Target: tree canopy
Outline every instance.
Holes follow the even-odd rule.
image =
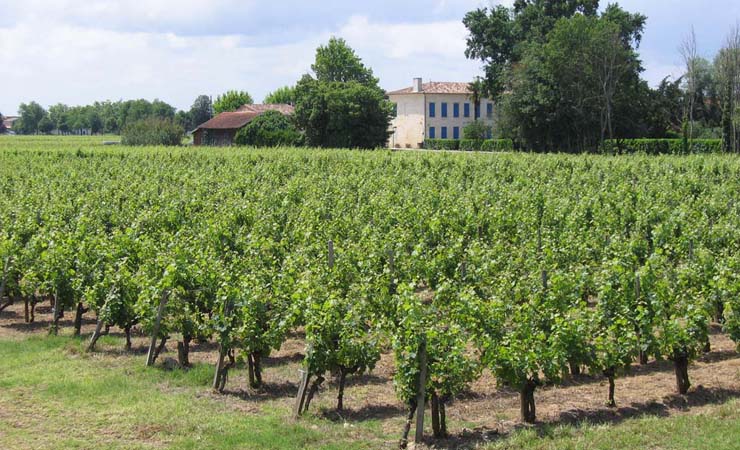
[[[268,94],[265,98],[263,102],[265,104],[295,104],[296,100],[295,87],[289,86],[284,86]]]
[[[332,38],[326,46],[318,47],[316,55],[316,62],[312,65],[315,75],[306,74],[297,84],[295,93],[296,97],[295,122],[304,131],[307,144],[320,147],[339,148],[374,148],[386,145],[389,135],[389,126],[392,114],[392,105],[385,98],[385,93],[378,87],[378,81],[355,53],[342,39]]]
[[[235,138],[235,143],[239,145],[247,145],[259,147],[297,146],[302,144],[302,135],[296,128],[291,118],[277,111],[267,111],[254,119],[245,127],[238,132]]]
[[[213,104],[213,109],[216,114],[219,114],[223,112],[228,112],[235,111],[242,106],[248,104],[252,104],[253,100],[250,94],[245,91],[230,90],[225,93],[218,96],[216,100]]]

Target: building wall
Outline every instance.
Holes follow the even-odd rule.
[[[229,146],[233,145],[234,138],[238,130],[236,129],[198,129],[193,134],[193,146]]]
[[[402,148],[419,148],[424,139],[425,119],[425,104],[423,95],[416,94],[414,95],[400,95],[390,96],[390,100],[396,104],[396,116],[391,123],[391,127],[394,132],[389,141],[389,147]]]
[[[389,146],[400,148],[420,148],[426,138],[430,137],[430,130],[433,126],[435,133],[435,138],[443,138],[443,128],[447,127],[447,139],[453,139],[456,126],[459,132],[459,139],[463,138],[463,130],[466,125],[475,120],[475,107],[467,94],[405,94],[403,95],[392,95],[388,98],[397,105],[397,117],[391,122],[394,132],[389,142]],[[488,105],[494,103],[487,99],[482,99],[480,107],[480,119],[490,126],[494,126],[494,117],[488,115]],[[435,117],[430,117],[430,103],[435,104]],[[459,104],[459,117],[454,117],[454,103]],[[466,103],[470,105],[470,117],[464,117]],[[447,117],[443,117],[443,103],[447,103]]]

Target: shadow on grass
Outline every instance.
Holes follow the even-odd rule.
[[[247,402],[261,402],[284,398],[295,397],[298,391],[298,385],[292,382],[273,383],[275,382],[263,382],[262,388],[256,389],[247,390],[241,389],[226,389],[222,395],[238,398]]]
[[[304,358],[303,354],[299,352],[297,352],[288,355],[272,357],[274,356],[266,357],[262,358],[262,365],[265,367],[276,367],[296,363],[302,362]]]
[[[367,405],[358,409],[344,409],[340,412],[335,409],[321,409],[321,416],[333,422],[356,421],[363,421],[377,419],[400,418],[404,417],[408,413],[401,405],[385,404],[383,405]]]
[[[500,439],[505,439],[514,431],[526,429],[533,429],[540,438],[553,436],[559,426],[577,426],[582,424],[599,425],[605,424],[616,425],[627,420],[643,417],[657,417],[662,418],[669,417],[672,411],[685,411],[695,407],[700,407],[708,405],[721,405],[732,399],[740,398],[740,389],[708,388],[698,386],[685,395],[671,395],[664,397],[662,402],[633,403],[615,408],[590,409],[586,410],[577,409],[561,412],[557,419],[532,425],[518,424],[510,431],[502,432],[500,430],[483,427],[472,430],[464,430],[459,434],[440,440],[426,440],[437,449],[475,448]]]

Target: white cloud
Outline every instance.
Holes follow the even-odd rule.
[[[85,104],[98,100],[126,98],[159,98],[181,108],[187,108],[198,94],[216,95],[228,89],[247,89],[259,102],[267,92],[281,86],[294,83],[309,70],[317,47],[332,35],[344,37],[380,78],[384,87],[395,88],[407,85],[414,75],[437,79],[470,80],[476,73],[477,64],[464,59],[465,29],[457,20],[423,24],[387,24],[374,22],[365,17],[355,16],[335,30],[313,33],[292,42],[263,46],[253,44],[251,39],[242,35],[184,36],[169,32],[129,32],[65,24],[40,18],[0,30],[4,37],[0,42],[0,75],[5,86],[14,86],[0,97],[0,112],[11,115],[21,102],[36,100],[46,106],[59,102],[70,104]]]

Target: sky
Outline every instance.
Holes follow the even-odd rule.
[[[421,77],[426,81],[468,81],[481,73],[480,63],[464,57],[466,30],[461,21],[467,11],[497,3],[509,4],[513,1],[473,0],[125,0],[0,0],[0,114],[13,115],[20,103],[34,100],[46,107],[60,102],[70,105],[89,104],[96,100],[161,99],[180,109],[188,109],[198,94],[215,96],[230,89],[247,90],[259,103],[270,90],[293,84],[309,70],[317,47],[332,36],[343,37],[380,79],[382,88],[393,90],[409,86],[413,77]],[[623,0],[618,3],[630,12],[640,12],[649,17],[640,52],[646,69],[643,75],[653,86],[666,76],[682,74],[678,44],[694,26],[701,55],[712,59],[730,28],[740,21],[740,0]]]

